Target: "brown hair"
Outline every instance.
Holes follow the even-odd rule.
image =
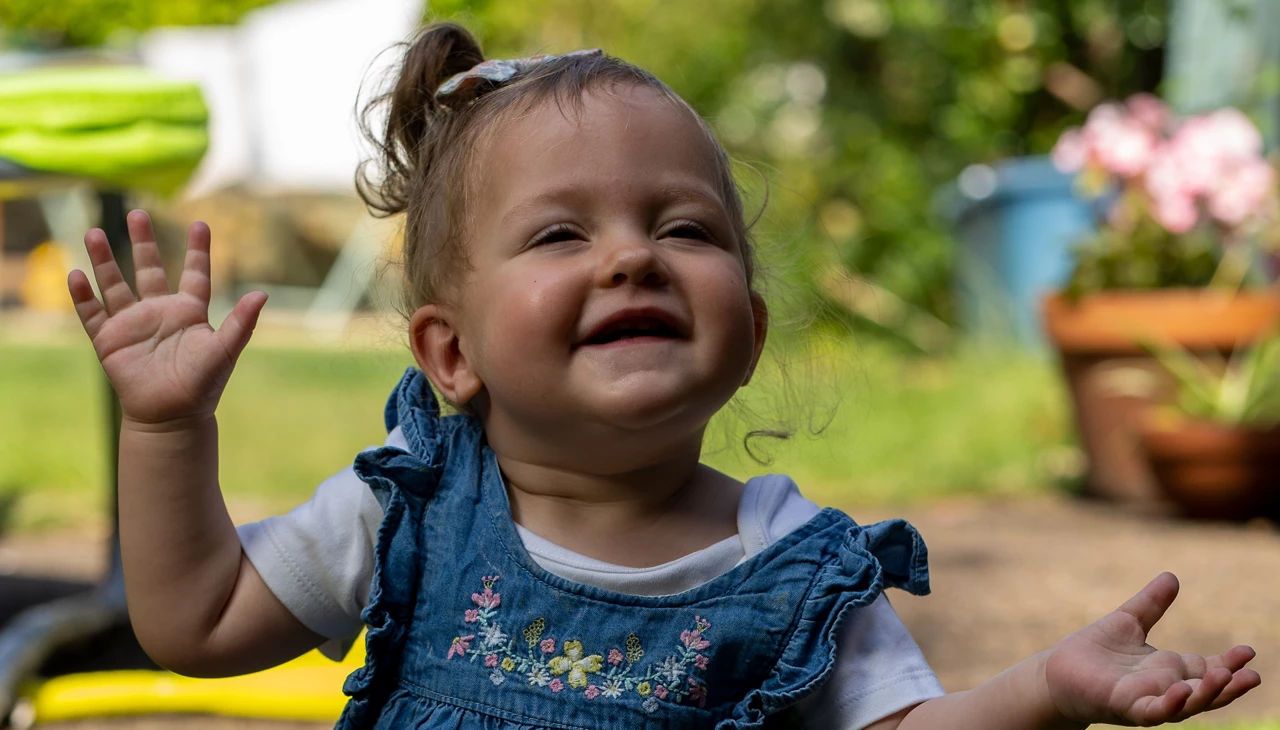
[[[436,100],[436,90],[445,80],[485,60],[478,42],[465,28],[449,22],[426,26],[407,47],[394,87],[365,105],[360,118],[365,136],[377,147],[376,158],[363,161],[356,173],[356,190],[376,216],[405,212],[403,258],[405,282],[404,304],[409,312],[446,294],[448,281],[468,262],[464,245],[467,198],[473,177],[468,173],[483,132],[512,110],[524,111],[551,98],[559,105],[579,106],[586,91],[603,85],[633,84],[656,89],[693,115],[716,150],[721,192],[740,242],[749,283],[755,268],[740,195],[732,177],[729,158],[703,119],[661,81],[645,70],[608,55],[575,55],[551,59],[520,72],[509,81],[456,106]],[[372,130],[371,117],[385,106],[385,127]]]

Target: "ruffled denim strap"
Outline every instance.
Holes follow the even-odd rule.
[[[337,726],[345,729],[370,726],[393,683],[375,681],[375,677],[394,672],[412,615],[422,566],[419,562],[422,522],[417,518],[439,483],[445,458],[438,403],[424,375],[414,367],[408,369],[389,397],[384,416],[388,431],[400,425],[410,450],[387,446],[358,454],[354,466],[355,473],[368,484],[385,511],[376,539],[374,571],[368,604],[361,616],[366,626],[366,664],[349,675],[342,690],[351,697]]]
[[[806,598],[798,620],[773,671],[758,689],[752,690],[734,708],[730,717],[716,725],[716,730],[743,730],[762,727],[766,719],[784,710],[822,686],[835,668],[840,630],[852,608],[869,605],[889,586],[917,595],[926,595],[929,591],[927,548],[917,531],[904,520],[891,520],[863,527],[854,525],[849,529],[836,553],[819,571]]]

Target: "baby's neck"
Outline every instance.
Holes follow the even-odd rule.
[[[514,463],[500,459],[514,520],[528,530],[564,548],[598,560],[631,567],[647,567],[668,562],[737,534],[737,511],[743,484],[702,464],[677,462],[655,465],[634,472],[604,476],[570,472],[538,464]]]

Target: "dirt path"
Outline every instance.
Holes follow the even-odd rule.
[[[1214,719],[1280,718],[1280,532],[1271,523],[1236,526],[1179,522],[1060,497],[1017,501],[953,500],[896,511],[881,507],[850,510],[862,523],[895,516],[907,517],[923,532],[930,547],[933,595],[921,599],[894,592],[890,598],[949,690],[967,688],[1114,608],[1161,570],[1173,570],[1182,580],[1182,595],[1151,637],[1155,645],[1186,652],[1215,653],[1239,642],[1254,645],[1260,655],[1254,664],[1267,683]],[[35,575],[92,579],[101,567],[101,544],[95,535],[28,536],[0,541],[0,578]],[[208,718],[167,718],[85,722],[43,726],[68,730],[112,730],[211,729],[299,730],[321,726]]]

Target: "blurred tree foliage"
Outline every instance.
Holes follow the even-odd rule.
[[[778,277],[791,282],[796,306],[805,311],[840,311],[820,285],[831,271],[849,271],[873,281],[918,312],[951,319],[950,272],[953,243],[931,203],[936,190],[969,164],[1047,151],[1063,127],[1077,123],[1096,101],[1157,88],[1161,75],[1168,12],[1166,0],[838,0],[703,0],[681,4],[650,0],[441,0],[431,3],[428,19],[455,19],[477,32],[490,56],[510,56],[597,46],[657,73],[710,119],[733,155],[761,172],[741,176],[759,202],[766,178],[770,203],[755,232]],[[59,28],[68,44],[100,43],[118,29],[160,24],[228,22],[267,0],[59,0],[2,0],[0,24],[10,29]]]

